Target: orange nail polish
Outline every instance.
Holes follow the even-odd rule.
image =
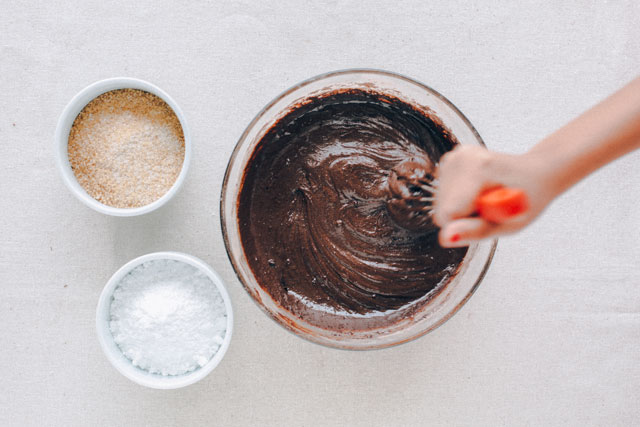
[[[458,233],[451,235],[450,240],[451,242],[455,242],[459,241],[461,237],[460,234],[456,234]]]

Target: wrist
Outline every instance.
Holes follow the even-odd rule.
[[[554,157],[554,153],[549,153],[544,150],[539,150],[533,149],[526,153],[521,155],[523,160],[521,166],[529,185],[537,187],[535,191],[550,200],[556,197],[566,189],[560,177],[564,168],[561,159]]]

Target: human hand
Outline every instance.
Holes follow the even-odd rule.
[[[534,220],[554,198],[597,169],[618,158],[640,147],[640,76],[609,97],[541,141],[524,155],[510,155],[491,152],[481,147],[462,146],[444,155],[436,172],[439,183],[433,210],[433,221],[442,228],[439,235],[440,244],[444,247],[466,246],[473,241],[514,232],[521,229]],[[528,209],[519,215],[497,222],[488,222],[476,213],[476,200],[485,191],[498,187],[505,187],[523,190],[528,199]]]
[[[555,194],[553,183],[549,183],[545,180],[544,165],[536,154],[511,155],[492,152],[480,147],[462,146],[444,155],[437,170],[438,188],[435,196],[434,213],[434,222],[442,228],[439,234],[440,245],[444,247],[454,247],[467,246],[473,241],[515,232],[523,228],[537,217],[553,198]],[[491,222],[478,215],[476,201],[485,191],[500,187],[504,187],[521,189],[525,193],[528,207],[525,211],[510,218],[501,219],[497,222]]]

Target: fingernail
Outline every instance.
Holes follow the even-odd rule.
[[[451,235],[450,240],[452,242],[457,242],[459,241],[461,237],[460,234],[454,233],[456,234]]]

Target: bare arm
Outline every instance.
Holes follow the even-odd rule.
[[[434,219],[441,228],[440,244],[448,247],[468,245],[471,241],[517,231],[533,221],[553,199],[595,170],[618,158],[640,147],[640,76],[600,103],[541,141],[528,152],[521,155],[510,155],[491,152],[479,147],[461,147],[443,157],[438,173],[440,183],[434,210]],[[474,215],[475,206],[474,202],[482,191],[497,186],[520,188],[526,192],[531,205],[525,213],[501,223],[490,223]]]

